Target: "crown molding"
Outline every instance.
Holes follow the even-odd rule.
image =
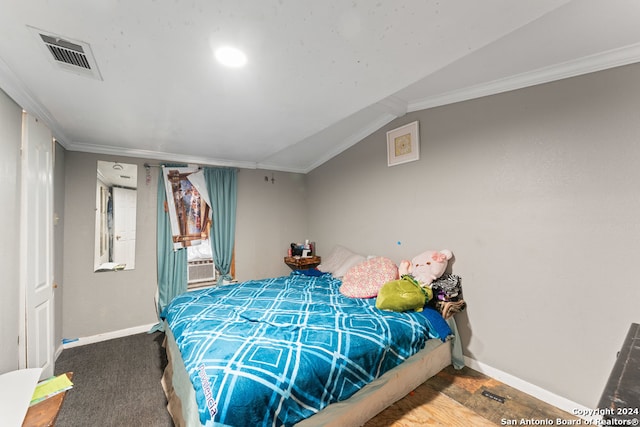
[[[440,95],[425,98],[409,103],[408,110],[410,112],[441,106],[528,87],[599,71],[620,66],[632,64],[640,61],[640,43],[597,54],[543,68],[513,76],[463,88]]]
[[[63,147],[70,151],[75,151],[91,153],[149,159],[181,163],[229,167],[235,167],[249,169],[256,169],[256,163],[247,161],[238,161],[180,154],[123,147],[106,146],[102,145],[78,143],[68,143]]]
[[[407,113],[408,107],[408,101],[394,95],[392,95],[374,104],[382,110],[388,113],[393,115],[397,118],[403,116]]]
[[[384,113],[375,120],[370,122],[367,126],[359,129],[341,141],[343,142],[325,155],[319,158],[305,169],[304,173],[307,173],[311,171],[364,139],[398,117],[392,113]]]
[[[67,140],[66,136],[57,122],[46,108],[41,105],[34,96],[1,57],[0,60],[0,90],[2,90],[10,97],[26,112],[44,122],[47,126],[56,140],[66,149]]]

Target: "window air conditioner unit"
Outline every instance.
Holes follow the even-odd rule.
[[[215,266],[212,260],[202,260],[198,261],[188,261],[188,284],[192,284],[204,282],[211,282],[216,280],[216,271]]]

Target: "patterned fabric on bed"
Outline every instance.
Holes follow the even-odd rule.
[[[195,390],[202,425],[265,426],[292,425],[312,415],[331,403],[348,398],[360,388],[421,349],[429,337],[429,319],[418,313],[383,312],[375,308],[375,300],[346,298],[339,293],[340,281],[327,274],[317,277],[293,273],[288,276],[190,292],[175,298],[163,313],[175,338]]]

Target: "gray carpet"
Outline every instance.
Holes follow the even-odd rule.
[[[68,392],[56,423],[56,427],[75,426],[135,426],[172,427],[173,423],[166,409],[166,399],[160,382],[166,362],[166,355],[162,347],[163,333],[148,334],[144,333],[64,350],[55,363],[56,374],[74,372],[73,389]]]

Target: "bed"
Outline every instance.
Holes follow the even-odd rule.
[[[163,312],[168,362],[163,379],[169,410],[177,426],[223,426],[360,425],[451,363],[461,366],[461,352],[455,338],[455,320],[445,321],[437,311],[426,309],[422,312],[395,313],[375,309],[375,299],[347,298],[339,292],[341,281],[329,274],[309,275],[293,271],[289,276],[252,281],[189,292],[174,299]]]

